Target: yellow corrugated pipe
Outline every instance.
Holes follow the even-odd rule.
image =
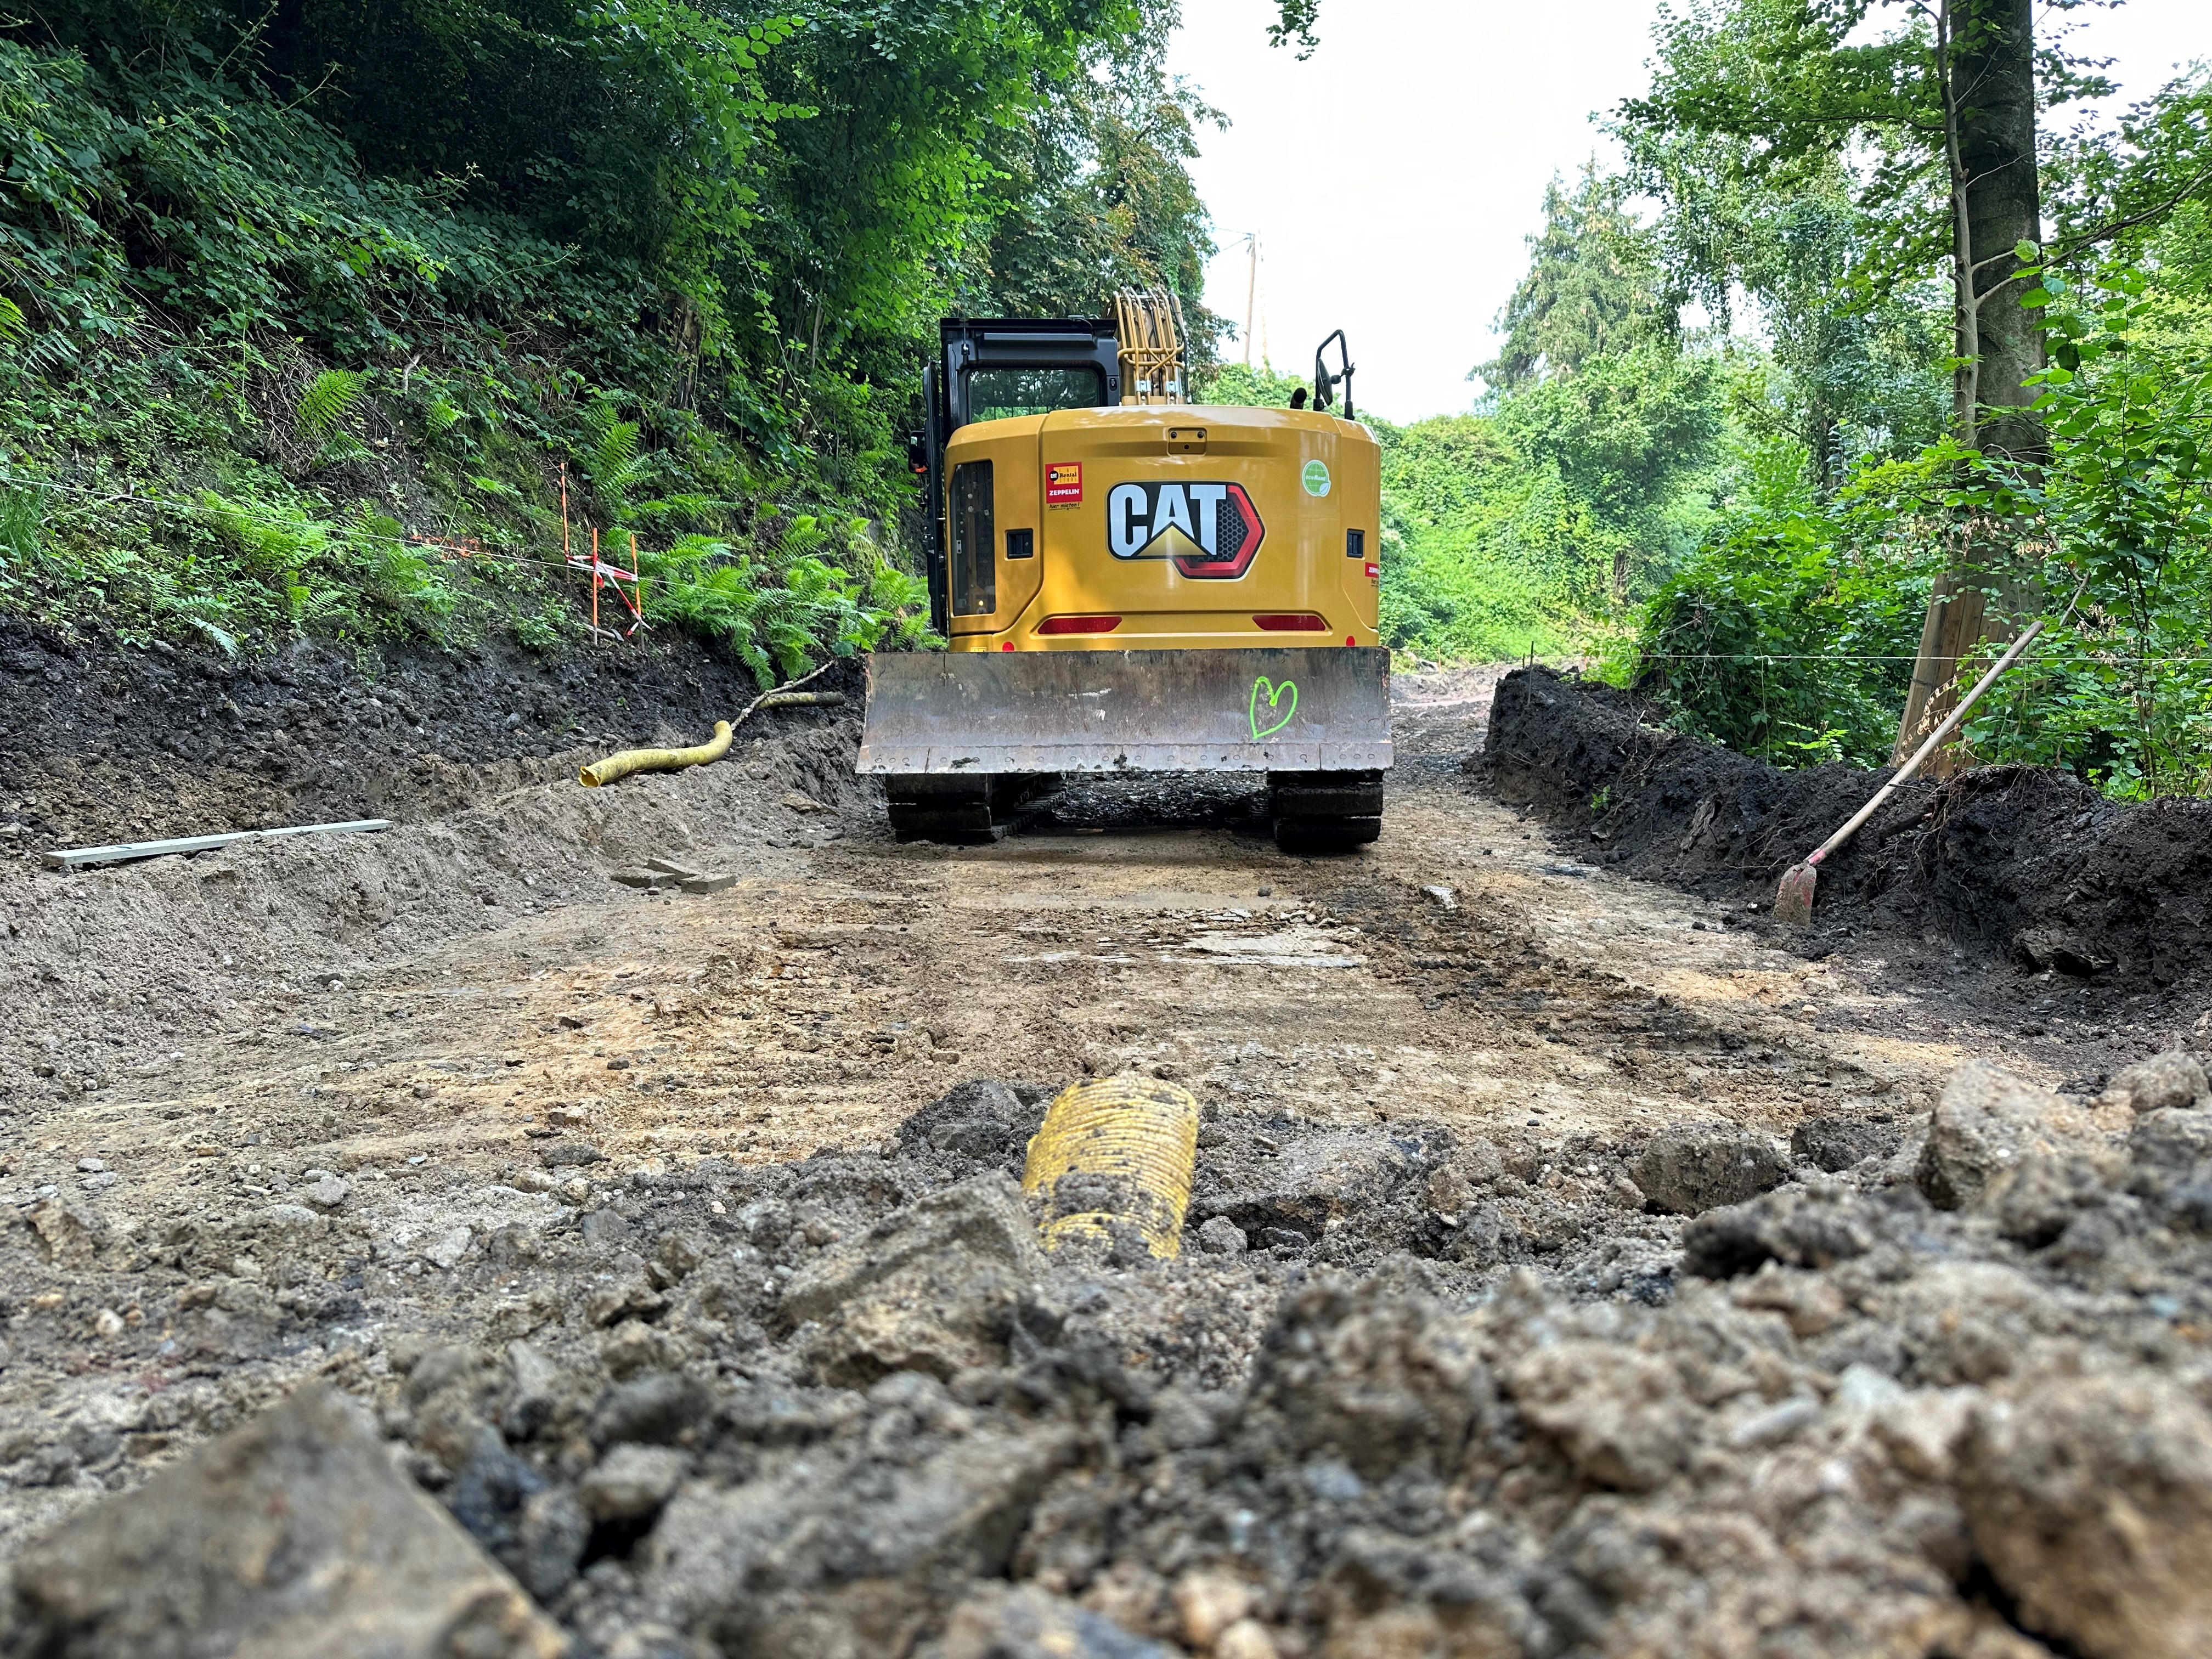
[[[1157,1258],[1179,1255],[1182,1228],[1191,1192],[1200,1107],[1193,1094],[1174,1085],[1146,1078],[1124,1076],[1081,1082],[1064,1090],[1050,1104],[1040,1130],[1029,1144],[1023,1180],[1024,1193],[1045,1197],[1049,1210],[1040,1233],[1048,1250],[1073,1237],[1110,1237],[1114,1224],[1134,1227]]]
[[[601,787],[640,771],[672,770],[716,761],[726,755],[733,738],[733,725],[728,721],[717,721],[714,738],[704,744],[684,749],[652,748],[622,750],[579,769],[580,782],[585,787]]]
[[[845,700],[842,693],[832,691],[804,691],[794,689],[827,672],[835,663],[825,665],[800,679],[757,697],[738,714],[735,721],[716,721],[714,738],[707,743],[685,749],[641,749],[620,751],[579,769],[580,783],[585,787],[602,787],[636,772],[679,769],[721,759],[731,749],[734,727],[761,709],[805,706],[842,707]]]

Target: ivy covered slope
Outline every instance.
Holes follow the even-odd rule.
[[[1093,311],[1118,284],[1162,280],[1194,294],[1207,242],[1185,166],[1204,107],[1166,78],[1158,57],[1174,15],[1164,0],[987,0],[814,7],[804,21],[738,4],[499,3],[98,0],[0,24],[0,607],[65,629],[252,652],[306,633],[363,647],[409,636],[449,644],[503,631],[540,650],[580,634],[587,615],[562,564],[564,488],[572,544],[639,550],[648,619],[720,640],[766,681],[834,653],[923,638],[927,605],[897,527],[913,492],[902,455],[922,351],[947,310]]]

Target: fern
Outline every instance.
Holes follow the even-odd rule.
[[[925,586],[890,563],[850,522],[827,525],[813,515],[799,514],[784,524],[766,558],[745,555],[720,541],[688,535],[664,551],[642,553],[643,568],[650,581],[649,611],[653,620],[670,622],[726,643],[764,687],[803,674],[823,657],[875,649],[889,638],[902,644],[927,643]],[[865,571],[860,578],[830,557],[848,538],[845,550]]]
[[[74,366],[75,356],[67,333],[58,329],[34,330],[19,304],[0,295],[0,346],[15,354],[14,368],[26,375],[69,372]],[[6,274],[10,262],[0,258],[0,274]],[[118,325],[112,331],[119,337],[128,331]],[[22,266],[14,264],[14,273],[20,275]]]
[[[319,442],[331,438],[362,394],[367,377],[359,372],[345,369],[329,369],[319,374],[302,394],[295,414],[295,428],[302,437]]]
[[[294,507],[253,501],[234,501],[213,491],[204,491],[199,498],[204,511],[246,558],[249,565],[262,574],[288,577],[325,552],[330,545],[331,526]]]
[[[405,540],[404,527],[398,520],[364,502],[358,507],[355,520],[345,528],[343,543],[355,564],[365,568],[368,586],[374,599],[386,608],[419,622],[427,617],[444,621],[453,614],[460,599],[440,562]]]
[[[42,514],[40,496],[34,489],[0,486],[0,571],[30,564],[37,558],[42,535]]]
[[[612,403],[602,401],[592,406],[586,417],[592,434],[592,448],[584,460],[596,493],[618,521],[624,516],[629,495],[649,469],[649,460],[640,453],[640,429],[638,422],[621,420]]]
[[[153,615],[190,629],[230,658],[238,652],[234,605],[216,594],[188,592],[174,574],[143,561],[135,550],[122,546],[102,549],[88,562],[104,583],[123,582],[137,588]]]

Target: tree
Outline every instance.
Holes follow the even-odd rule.
[[[2032,467],[2048,455],[2029,382],[2043,366],[2042,334],[2033,311],[2020,302],[2032,283],[2020,274],[2041,240],[2037,106],[2107,88],[2076,60],[2035,39],[2033,0],[1717,0],[1661,24],[1662,67],[1651,96],[1622,106],[1631,125],[1747,141],[1750,165],[1758,172],[1794,174],[1847,157],[1854,145],[1871,145],[1879,157],[1860,193],[1860,207],[1888,231],[1887,245],[1859,275],[1867,292],[1881,291],[1923,270],[1940,250],[1948,256],[1955,343],[1952,434],[1960,449]],[[1960,665],[1982,639],[2011,632],[2028,596],[2001,526],[1990,526],[1931,597],[1917,665],[1898,732],[1900,755],[1953,704]],[[1871,43],[1851,39],[1879,8],[1901,7],[1905,26]]]
[[[1589,507],[1595,522],[1614,532],[1609,599],[1616,605],[1626,602],[1642,580],[1660,569],[1672,549],[1665,517],[1684,484],[1710,466],[1722,422],[1718,366],[1710,356],[1683,354],[1669,342],[1647,340],[1626,350],[1590,356],[1576,373],[1556,374],[1495,404],[1498,430],[1525,455],[1554,467],[1571,494]]]
[[[1672,339],[1677,329],[1674,308],[1660,294],[1662,276],[1654,238],[1625,208],[1627,181],[1600,175],[1594,161],[1585,163],[1577,185],[1570,191],[1555,175],[1546,191],[1544,228],[1528,238],[1530,267],[1498,319],[1505,335],[1498,356],[1473,373],[1499,390],[1518,389],[1548,375],[1575,373],[1593,357],[1623,352],[1655,339]]]
[[[1101,315],[1116,289],[1159,285],[1179,295],[1196,363],[1210,362],[1223,323],[1203,306],[1204,264],[1213,251],[1208,216],[1188,170],[1202,125],[1226,126],[1226,118],[1206,103],[1185,78],[1167,73],[1164,51],[1174,21],[1174,7],[1150,0],[1151,23],[1133,34],[1097,47],[1084,71],[1056,88],[1025,125],[1000,129],[986,146],[994,174],[985,191],[993,228],[960,276],[954,304],[969,315]]]
[[[1828,157],[1778,178],[1762,173],[1747,140],[1620,128],[1633,187],[1662,204],[1654,231],[1667,289],[1703,307],[1717,329],[1728,331],[1747,300],[1758,315],[1775,368],[1757,404],[1739,404],[1754,433],[1792,438],[1808,459],[1809,484],[1824,494],[1832,492],[1861,459],[1911,455],[1945,430],[1949,376],[1942,366],[1948,348],[1933,283],[1903,283],[1852,305],[1838,301],[1869,256],[1871,237],[1842,158]]]

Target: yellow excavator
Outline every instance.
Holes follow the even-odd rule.
[[[1067,773],[1264,772],[1277,845],[1291,853],[1348,852],[1380,834],[1384,771],[1390,766],[1389,653],[1379,642],[1379,447],[1353,416],[1348,348],[1340,330],[1316,350],[1310,407],[1302,392],[1287,409],[1191,405],[1181,310],[1170,294],[1119,295],[1111,319],[945,320],[938,356],[924,369],[925,427],[910,446],[930,503],[927,555],[934,623],[949,651],[872,654],[859,771],[884,777],[892,828],[902,839],[995,839]]]

